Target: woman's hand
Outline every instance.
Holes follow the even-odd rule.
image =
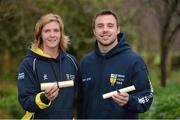
[[[59,92],[59,87],[58,89],[57,85],[55,85],[45,90],[45,96],[48,100],[52,101],[57,97]]]

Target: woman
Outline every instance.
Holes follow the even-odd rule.
[[[57,85],[52,86],[44,91],[41,91],[40,86],[41,83],[52,82],[56,82],[68,80],[74,80],[74,83],[77,78],[78,69],[77,67],[75,58],[65,52],[69,41],[68,37],[64,33],[64,25],[59,15],[53,14],[46,14],[40,18],[36,24],[35,29],[35,39],[31,47],[27,52],[27,54],[24,59],[20,67],[18,78],[18,95],[19,101],[23,109],[27,111],[24,117],[22,117],[26,119],[31,118],[37,119],[41,118],[45,119],[52,118],[61,119],[61,118],[65,119],[69,119],[73,118],[73,109],[74,95],[75,95],[74,91],[74,87],[62,88],[64,89],[59,89]]]

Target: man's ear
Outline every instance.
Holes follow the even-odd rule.
[[[120,33],[120,26],[118,26],[118,33]]]
[[[93,32],[95,36],[95,29],[93,29]]]

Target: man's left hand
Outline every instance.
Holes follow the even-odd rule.
[[[116,93],[118,94],[114,94],[112,97],[112,98],[118,105],[123,106],[126,104],[127,104],[127,103],[129,99],[129,94],[127,93]]]

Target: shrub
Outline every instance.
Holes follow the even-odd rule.
[[[5,89],[0,89],[0,99],[1,97],[0,102],[0,109],[4,109],[2,110],[6,112],[5,113],[9,114],[9,117],[7,117],[13,119],[10,117],[17,118],[21,118],[24,113],[24,112],[21,107],[18,101],[18,96],[17,98],[18,94],[17,96],[17,91],[13,89],[10,89],[6,90],[8,89],[3,90]]]
[[[155,89],[154,98],[153,104],[152,105],[150,109],[145,113],[141,115],[141,118],[146,119],[144,118],[151,119],[149,118],[160,119],[176,119],[180,118],[180,104],[179,99],[180,101],[180,95],[179,93],[180,89],[180,85],[176,84],[178,85],[174,85],[168,86],[164,88],[159,88]]]

